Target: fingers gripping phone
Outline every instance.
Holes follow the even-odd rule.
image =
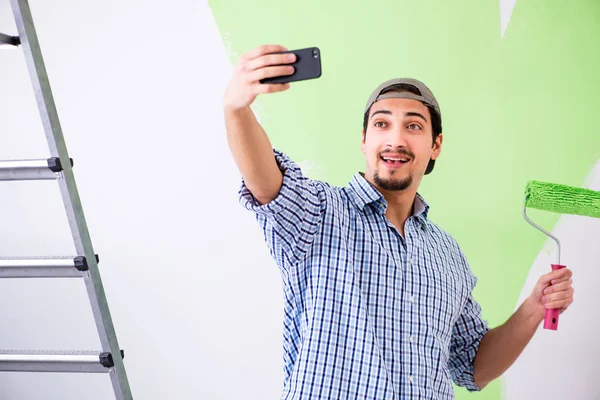
[[[289,75],[273,77],[260,80],[261,83],[269,84],[282,83],[286,83],[318,78],[321,76],[321,59],[320,50],[316,47],[308,48],[277,53],[282,54],[294,53],[296,56],[296,61],[290,64],[286,64],[294,67],[294,74]]]

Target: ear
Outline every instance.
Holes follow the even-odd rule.
[[[366,154],[366,139],[365,132],[366,131],[362,130],[361,148],[361,152],[364,154]]]
[[[438,158],[441,152],[443,139],[443,135],[441,132],[437,137],[435,141],[433,143],[433,151],[430,159],[434,160]]]

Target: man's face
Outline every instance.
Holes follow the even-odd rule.
[[[430,160],[438,157],[441,150],[442,138],[441,134],[433,141],[431,118],[428,108],[420,102],[412,99],[400,99],[392,98],[378,101],[373,104],[370,111],[366,135],[364,131],[361,149],[366,158],[366,177],[383,190],[396,191],[403,190],[413,187],[418,187]]]

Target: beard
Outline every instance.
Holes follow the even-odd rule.
[[[376,172],[375,170],[373,178],[374,183],[381,188],[388,191],[400,191],[405,190],[411,186],[413,181],[413,176],[409,172],[409,175],[403,179],[397,179],[393,178],[385,179],[380,177],[377,170]]]
[[[413,178],[412,174],[409,169],[408,176],[402,179],[399,178],[395,179],[394,176],[394,172],[400,172],[398,171],[391,171],[391,177],[387,179],[382,178],[379,176],[378,169],[376,169],[373,176],[373,180],[376,185],[385,190],[390,191],[400,191],[405,190],[411,186],[413,182]],[[403,155],[409,157],[411,161],[414,160],[414,154],[409,150],[404,148],[400,148],[395,151],[385,151],[379,154],[379,158],[385,155]]]

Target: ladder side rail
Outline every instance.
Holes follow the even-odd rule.
[[[69,157],[48,78],[30,8],[27,0],[11,0],[20,39],[30,76],[51,155],[59,158],[63,167],[62,178],[58,182],[63,200],[76,249],[77,255],[86,257],[89,263],[89,277],[84,278],[101,343],[103,351],[109,352],[113,355],[115,366],[111,374],[111,379],[117,400],[132,399],[130,388],[114,327],[97,264],[94,251],[88,230]]]

